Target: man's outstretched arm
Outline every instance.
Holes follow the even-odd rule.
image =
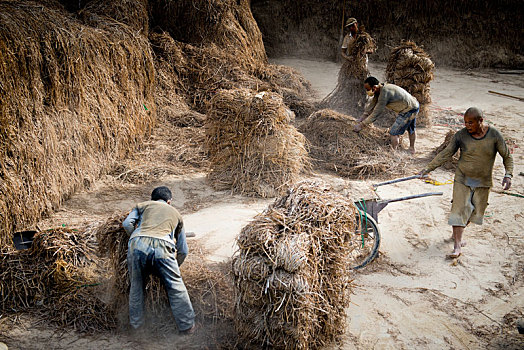
[[[459,148],[459,143],[457,137],[457,132],[455,134],[449,143],[446,148],[436,155],[434,159],[420,172],[420,175],[424,175],[429,173],[442,165],[451,159],[452,156],[456,153]]]

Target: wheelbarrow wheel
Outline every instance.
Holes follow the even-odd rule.
[[[356,270],[362,268],[372,261],[378,256],[380,241],[380,234],[377,223],[371,216],[366,213],[362,213],[357,219],[358,225],[355,234],[359,236],[356,242],[356,246],[351,253],[354,262],[352,268]]]

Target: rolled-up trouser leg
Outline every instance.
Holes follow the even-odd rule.
[[[192,305],[186,288],[181,276],[178,264],[176,260],[176,252],[175,247],[166,242],[155,249],[155,257],[154,266],[157,273],[161,279],[166,289],[174,318],[178,328],[181,331],[187,330],[193,326],[195,317]],[[163,251],[157,251],[161,249]]]
[[[147,244],[141,244],[142,237],[137,237],[130,241],[128,247],[128,252],[127,257],[130,282],[129,303],[129,317],[131,326],[136,329],[144,324],[144,296],[145,282],[147,279],[149,270],[147,266],[148,255],[147,254]]]

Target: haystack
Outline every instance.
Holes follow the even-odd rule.
[[[232,317],[233,299],[233,290],[231,278],[219,265],[213,266],[207,265],[204,258],[206,251],[189,241],[189,254],[181,268],[181,272],[198,320],[215,322],[220,321],[230,321]],[[94,231],[98,241],[100,255],[107,258],[109,277],[111,288],[109,306],[111,315],[117,316],[122,313],[126,314],[129,297],[129,276],[127,264],[127,249],[129,237],[121,225],[126,215],[116,214],[97,227]],[[172,319],[167,296],[159,278],[152,275],[146,285],[145,303],[148,314],[153,317],[164,317]]]
[[[351,285],[351,252],[359,242],[359,235],[354,233],[357,227],[356,210],[351,200],[336,193],[321,182],[304,181],[292,186],[284,196],[279,198],[262,213],[255,217],[254,221],[243,228],[237,239],[239,250],[234,257],[232,266],[235,277],[235,325],[243,345],[254,348],[301,349],[318,348],[334,340],[344,332],[346,319],[345,308],[349,306]]]
[[[421,48],[411,41],[402,41],[400,45],[395,48],[391,51],[386,69],[386,81],[397,85],[403,88],[415,97],[420,102],[420,110],[417,119],[417,125],[427,127],[431,126],[431,117],[429,109],[429,104],[431,103],[430,88],[430,83],[434,76],[434,64],[428,54]]]
[[[97,266],[94,245],[94,240],[81,234],[76,230],[61,228],[41,232],[35,235],[32,247],[26,250],[17,251],[8,246],[0,249],[0,278],[1,308],[2,312],[33,310],[41,313],[46,319],[63,327],[70,327],[81,332],[91,332],[110,329],[115,326],[115,320],[109,312],[104,302],[100,300],[96,291],[100,282],[99,277],[95,272]]]
[[[201,47],[216,45],[221,51],[225,51],[237,60],[242,60],[241,68],[245,69],[248,65],[265,64],[267,60],[261,33],[251,13],[249,0],[208,0],[200,1],[197,6],[193,1],[167,1],[163,0],[151,2],[151,14],[154,19],[153,25],[160,27],[170,33],[172,37],[178,41]]]
[[[347,55],[352,59],[350,60],[345,59],[339,72],[337,85],[333,91],[321,102],[322,106],[344,113],[359,115],[363,113],[366,101],[366,94],[363,85],[366,78],[369,74],[367,63],[367,54],[375,51],[376,47],[375,40],[367,33],[362,31],[357,34],[353,43],[348,49]]]
[[[295,181],[306,164],[307,151],[304,147],[305,138],[290,124],[294,115],[284,104],[280,95],[272,92],[257,93],[250,89],[219,90],[211,101],[206,126],[207,147],[209,152],[212,171],[209,174],[209,179],[214,187],[221,190],[229,189],[233,192],[252,196],[271,197],[284,192],[286,186]]]
[[[140,143],[153,127],[155,112],[153,93],[155,75],[152,56],[148,41],[126,25],[107,19],[104,25],[96,28],[82,24],[78,19],[58,7],[50,8],[34,2],[1,2],[0,7],[0,100],[0,213],[0,244],[8,244],[12,232],[25,229],[37,222],[39,218],[57,208],[63,199],[96,179],[113,160],[123,158]]]
[[[124,24],[143,35],[147,36],[149,29],[149,25],[148,0],[114,0],[110,1],[102,0],[93,0],[86,3],[84,8],[79,11],[80,15],[85,22],[93,26],[104,25],[104,23],[109,23],[116,21]]]
[[[310,145],[310,155],[316,165],[327,170],[334,171],[341,175],[358,178],[365,178],[371,176],[401,175],[406,171],[407,157],[397,152],[393,153],[389,146],[390,138],[386,130],[371,126],[365,128],[357,134],[352,130],[356,122],[354,118],[328,109],[324,109],[311,115],[299,129],[305,135]]]

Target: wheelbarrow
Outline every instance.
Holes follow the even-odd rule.
[[[38,231],[30,230],[28,231],[22,231],[14,233],[13,237],[13,241],[14,245],[17,250],[23,250],[31,248],[35,234],[39,232]]]
[[[358,227],[355,233],[360,235],[359,245],[352,252],[355,263],[352,269],[359,269],[365,266],[378,256],[380,241],[380,232],[378,228],[378,214],[390,203],[431,196],[438,196],[443,194],[443,192],[429,192],[420,194],[412,195],[391,199],[381,199],[377,193],[378,198],[368,199],[364,199],[354,202],[358,210]],[[420,174],[379,183],[371,185],[376,192],[377,187],[386,185],[410,180],[424,178]]]

